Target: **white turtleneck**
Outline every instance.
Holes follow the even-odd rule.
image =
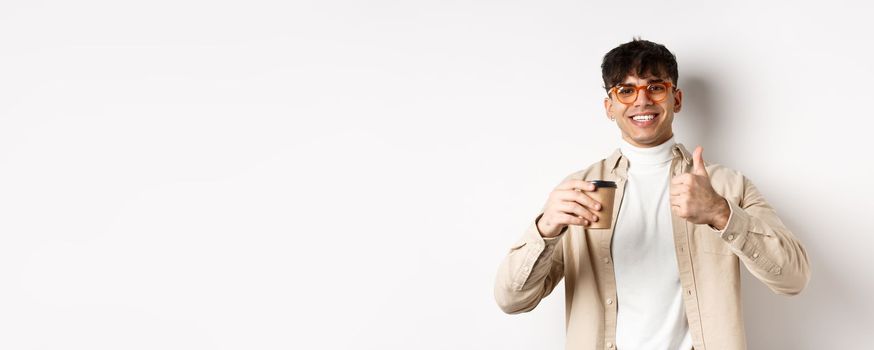
[[[663,144],[649,148],[636,147],[623,140],[620,146],[621,154],[629,160],[628,179],[613,235],[612,249],[617,287],[617,326],[616,343],[618,350],[642,349],[675,350],[688,350],[692,348],[691,339],[682,299],[682,292],[674,246],[669,192],[670,168],[673,157],[672,148],[675,142],[673,137]]]

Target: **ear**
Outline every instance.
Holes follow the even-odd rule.
[[[611,117],[612,111],[612,99],[608,98],[605,98],[604,101],[605,113],[608,119],[612,118]]]
[[[680,112],[682,106],[683,92],[682,90],[678,89],[674,92],[674,113]]]

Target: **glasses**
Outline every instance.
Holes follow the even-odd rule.
[[[644,90],[648,99],[654,102],[662,102],[667,96],[669,91],[673,86],[671,82],[659,82],[641,86],[617,85],[609,90],[608,94],[614,94],[619,102],[626,104],[631,104],[637,100],[639,90]]]

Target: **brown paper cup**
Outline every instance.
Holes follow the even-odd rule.
[[[600,211],[593,212],[598,216],[598,221],[593,223],[587,228],[598,229],[610,229],[613,217],[615,192],[617,187],[615,182],[611,181],[593,180],[595,181],[589,181],[596,186],[596,190],[592,192],[584,192],[584,193],[600,203],[602,208]]]

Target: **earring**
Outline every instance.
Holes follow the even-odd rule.
[[[609,118],[611,121],[615,121],[615,118],[611,115],[610,114]]]

